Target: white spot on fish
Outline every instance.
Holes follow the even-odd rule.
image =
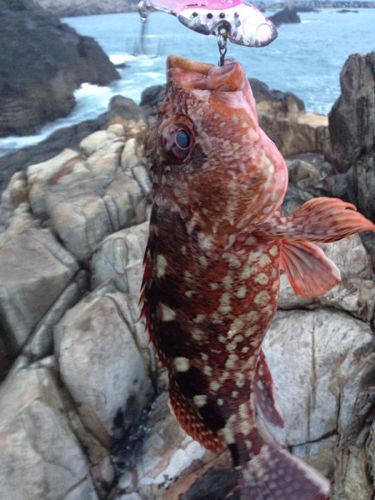
[[[174,360],[174,365],[177,372],[187,372],[190,368],[190,362],[188,358],[182,357],[176,357]]]
[[[244,299],[246,297],[247,293],[247,287],[245,286],[243,286],[239,288],[236,293],[237,298],[242,299]]]
[[[176,317],[176,313],[171,308],[164,304],[162,304],[160,305],[161,309],[161,320],[164,322],[169,322],[173,321]]]
[[[168,264],[166,259],[163,255],[159,254],[156,259],[156,264],[157,278],[161,278],[165,275]]]
[[[263,273],[260,273],[254,277],[254,281],[259,284],[264,285],[268,283],[269,279],[267,275]]]
[[[278,249],[277,245],[273,245],[269,251],[269,254],[274,257],[275,256],[278,254]]]
[[[238,356],[235,354],[233,353],[229,355],[227,360],[225,364],[225,368],[232,370],[236,368],[239,359]]]
[[[206,316],[203,314],[199,314],[197,315],[193,318],[193,322],[197,324],[199,324],[203,322],[205,320]]]
[[[214,381],[210,383],[210,389],[215,392],[220,389],[221,386],[219,382],[215,381]]]
[[[223,437],[226,444],[235,444],[235,440],[232,432],[229,428],[225,427],[222,431]]]
[[[264,291],[261,291],[256,295],[254,299],[254,303],[258,305],[265,305],[270,301],[270,297],[268,292]]]
[[[205,395],[195,395],[193,398],[194,404],[199,408],[205,406],[207,403],[207,396]]]

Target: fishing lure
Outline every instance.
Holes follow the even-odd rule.
[[[169,0],[142,0],[139,4],[139,10],[142,19],[146,20],[149,12],[153,10],[161,11],[176,16],[183,25],[196,32],[207,35],[216,35],[219,39],[219,47],[223,53],[226,40],[248,47],[263,47],[272,42],[277,36],[277,31],[274,25],[251,3],[247,0],[179,0],[175,1]]]

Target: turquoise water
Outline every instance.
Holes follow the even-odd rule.
[[[375,9],[360,9],[358,13],[339,14],[334,9],[324,9],[317,13],[301,13],[302,24],[280,26],[279,36],[270,46],[259,49],[251,49],[229,44],[228,55],[241,61],[249,76],[263,80],[272,88],[293,92],[303,99],[308,110],[327,114],[339,93],[339,73],[347,57],[353,53],[365,53],[375,50]],[[128,67],[120,70],[122,79],[107,87],[101,87],[85,84],[76,92],[77,106],[70,116],[47,125],[35,136],[20,138],[13,137],[0,140],[0,155],[10,150],[39,142],[56,129],[94,117],[106,110],[110,98],[118,93],[138,101],[143,89],[148,86],[165,82],[165,60],[167,55],[172,53],[216,64],[218,56],[215,38],[197,34],[180,25],[175,18],[161,13],[151,14],[146,41],[147,55],[135,56],[140,29],[139,19],[136,13],[69,18],[63,20],[82,34],[92,36],[97,40],[115,63],[126,62]]]

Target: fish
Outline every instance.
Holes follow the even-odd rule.
[[[278,35],[277,30],[273,23],[262,14],[256,6],[247,0],[144,0],[138,5],[142,16],[146,17],[148,11],[157,10],[176,16],[182,24],[192,30],[202,34],[219,36],[223,28],[229,40],[233,43],[250,47],[263,47],[271,43]]]
[[[158,107],[158,118],[147,139],[153,182],[149,236],[144,259],[144,273],[141,293],[142,311],[150,337],[161,363],[168,370],[170,407],[181,427],[206,448],[214,452],[228,448],[235,471],[239,498],[257,500],[293,500],[324,499],[329,495],[330,485],[319,473],[283,448],[270,437],[257,417],[261,413],[264,420],[281,428],[285,423],[277,403],[272,375],[262,348],[262,342],[276,311],[279,294],[281,269],[285,272],[295,292],[306,297],[324,294],[340,281],[340,271],[326,256],[316,242],[334,242],[360,231],[375,231],[375,225],[358,212],[354,205],[335,198],[313,198],[288,217],[280,210],[288,185],[288,173],[285,161],[276,146],[260,127],[255,102],[249,82],[239,61],[226,60],[222,67],[170,55],[167,64],[167,84],[164,96]]]

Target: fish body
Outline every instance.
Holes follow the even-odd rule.
[[[256,413],[259,409],[265,419],[282,427],[283,420],[276,403],[272,378],[261,344],[276,310],[279,291],[280,267],[284,269],[296,292],[309,297],[323,293],[339,282],[339,271],[312,241],[334,241],[360,230],[375,230],[375,226],[355,211],[353,206],[336,199],[319,198],[309,201],[290,217],[283,217],[280,212],[288,181],[286,164],[276,147],[259,126],[255,103],[248,80],[239,63],[228,61],[221,68],[172,56],[168,61],[168,81],[165,97],[159,108],[159,119],[149,138],[153,163],[153,205],[150,223],[150,234],[145,256],[145,271],[142,295],[148,330],[161,361],[168,370],[171,407],[182,427],[209,450],[217,451],[227,446],[237,473],[240,498],[257,500],[326,498],[329,491],[329,483],[312,469],[271,441],[257,422]]]
[[[262,14],[255,5],[246,0],[204,0],[188,1],[184,0],[180,1],[164,0],[143,0],[141,10],[148,9],[159,10],[176,16],[181,23],[190,29],[202,34],[218,36],[221,28],[225,27],[230,41],[234,43],[250,47],[260,47],[265,46],[272,42],[277,36],[277,31],[273,23]]]

